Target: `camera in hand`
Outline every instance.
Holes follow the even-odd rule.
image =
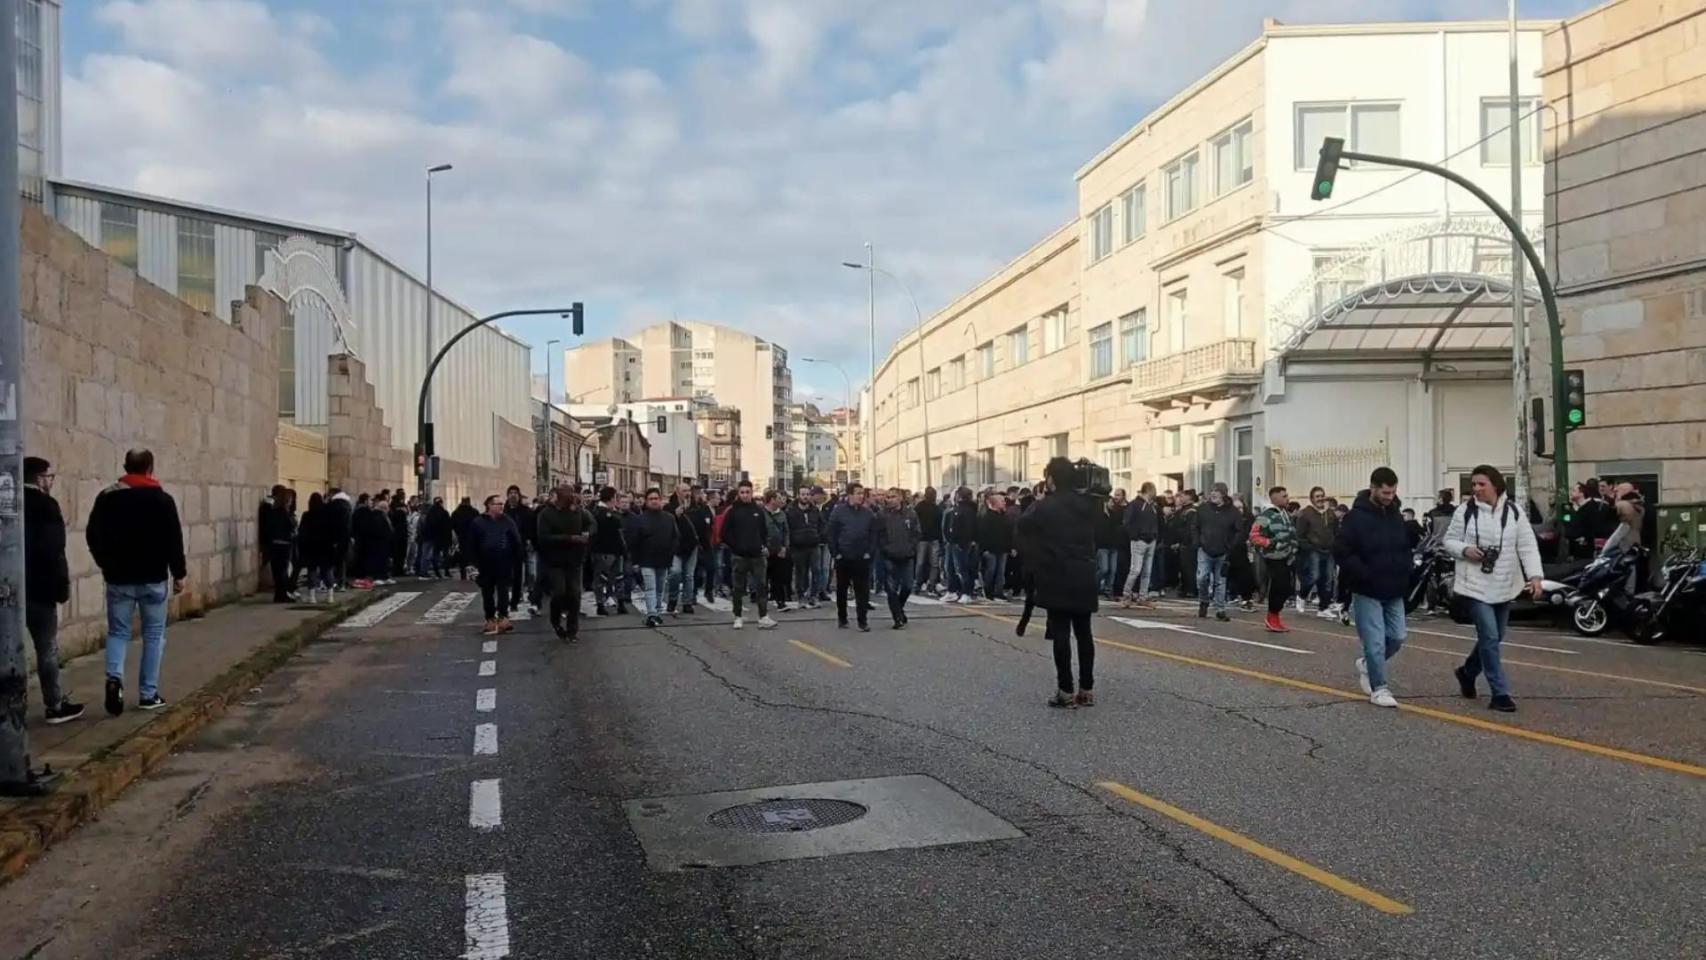
[[[1110,473],[1108,469],[1081,457],[1073,465],[1072,489],[1077,492],[1099,497],[1108,497],[1112,490]]]
[[[1482,548],[1483,555],[1480,565],[1480,569],[1483,574],[1492,574],[1501,553],[1501,547],[1491,546]]]

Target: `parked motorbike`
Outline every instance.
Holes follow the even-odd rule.
[[[1655,644],[1670,636],[1685,634],[1698,638],[1706,627],[1706,561],[1699,552],[1687,551],[1667,557],[1661,579],[1664,586],[1648,596],[1649,613],[1630,634],[1635,643],[1644,645]]]
[[[1412,613],[1425,603],[1430,610],[1447,610],[1451,606],[1453,594],[1452,585],[1455,574],[1455,560],[1443,549],[1443,535],[1431,535],[1423,540],[1414,551],[1408,589],[1405,596],[1406,613]]]
[[[1567,603],[1571,610],[1572,626],[1581,634],[1592,637],[1602,634],[1615,622],[1627,630],[1645,620],[1651,608],[1653,595],[1639,590],[1637,580],[1644,563],[1647,551],[1638,545],[1617,553],[1596,558],[1582,571],[1575,590],[1568,595]]]

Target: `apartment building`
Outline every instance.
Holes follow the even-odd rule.
[[[1700,41],[1706,1],[1616,0],[1565,22],[1545,35],[1546,138],[1551,177],[1547,200],[1548,248],[1563,317],[1565,366],[1583,370],[1588,423],[1568,438],[1573,477],[1601,476],[1634,481],[1653,502],[1685,503],[1706,500],[1706,232],[1706,172],[1697,155],[1706,138],[1706,48]],[[1535,326],[1531,343],[1537,387],[1549,377],[1544,327]]]
[[[797,403],[790,406],[790,447],[794,466],[802,472],[806,482],[820,484],[833,482],[838,453],[837,446],[839,439],[830,418],[822,413],[814,403]]]
[[[707,451],[705,472],[709,482],[720,487],[726,487],[740,478],[742,471],[740,455],[741,449],[741,414],[738,409],[729,407],[715,407],[696,418],[696,425],[702,441],[702,449]]]
[[[743,423],[739,461],[755,485],[780,487],[791,477],[792,463],[789,438],[792,377],[785,349],[753,335],[721,325],[674,321],[650,325],[629,338],[599,341],[564,351],[570,394],[579,394],[591,403],[610,402],[605,397],[626,392],[644,396],[685,397],[705,404],[738,409]]]
[[[677,480],[699,478],[705,470],[700,459],[696,419],[710,409],[709,404],[687,397],[677,396],[645,399],[626,403],[604,404],[593,402],[566,405],[564,409],[578,421],[596,427],[622,421],[634,423],[647,443],[651,483],[672,486]]]
[[[1117,486],[1203,487],[1220,479],[1251,495],[1271,483],[1321,484],[1348,495],[1375,465],[1392,464],[1413,493],[1453,484],[1476,462],[1512,463],[1515,435],[1510,380],[1510,242],[1470,196],[1438,180],[1370,166],[1344,170],[1333,202],[1311,203],[1309,183],[1322,137],[1344,135],[1354,150],[1447,162],[1497,196],[1509,194],[1508,122],[1507,37],[1504,23],[1430,23],[1297,27],[1269,21],[1258,39],[1158,108],[1076,172],[1077,216],[937,314],[894,345],[876,376],[875,481],[913,486],[1030,482],[1050,456],[1090,457],[1109,467]],[[1524,217],[1538,228],[1542,170],[1531,145],[1539,124],[1524,110]],[[1541,24],[1523,24],[1520,59],[1538,68]]]

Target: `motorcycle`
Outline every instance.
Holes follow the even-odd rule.
[[[1706,621],[1706,561],[1699,552],[1687,551],[1667,558],[1662,577],[1664,587],[1648,596],[1651,612],[1630,634],[1634,642],[1643,645],[1655,644],[1676,632],[1692,630],[1695,636],[1699,636]]]
[[[1452,585],[1455,575],[1455,561],[1443,548],[1443,536],[1435,535],[1427,538],[1419,544],[1413,554],[1408,588],[1405,595],[1406,612],[1411,613],[1424,604],[1431,610],[1445,610],[1451,608],[1453,593]]]
[[[1604,633],[1614,620],[1627,629],[1645,620],[1651,607],[1652,595],[1637,591],[1638,572],[1643,566],[1647,552],[1643,547],[1635,546],[1617,553],[1596,558],[1582,571],[1575,589],[1568,595],[1567,603],[1571,610],[1572,627],[1585,636],[1597,636]]]

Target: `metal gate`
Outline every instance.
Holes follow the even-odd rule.
[[[1270,448],[1273,483],[1284,486],[1301,500],[1313,486],[1323,487],[1330,496],[1348,504],[1356,494],[1367,487],[1370,474],[1378,467],[1389,465],[1389,455],[1386,442],[1381,441],[1369,446],[1324,447],[1296,450]]]

